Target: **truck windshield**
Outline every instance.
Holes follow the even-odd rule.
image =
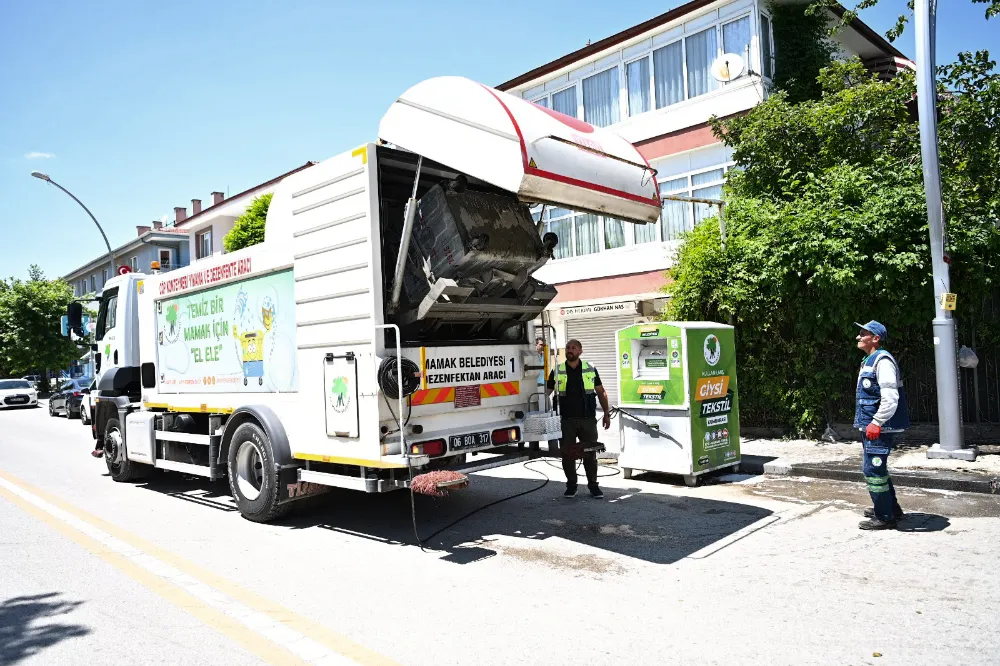
[[[115,328],[118,290],[119,289],[115,288],[104,292],[101,297],[101,302],[96,325],[95,337],[97,341],[102,340],[107,332]]]

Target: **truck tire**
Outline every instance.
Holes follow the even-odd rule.
[[[126,454],[124,436],[120,422],[117,418],[109,418],[106,423],[103,440],[104,456],[109,473],[113,480],[117,482],[127,482],[142,478],[148,475],[152,468],[147,465],[136,463],[128,459]]]
[[[285,515],[291,507],[287,505],[279,505],[279,481],[273,449],[270,441],[263,429],[255,423],[247,422],[237,427],[230,442],[228,458],[228,475],[231,492],[243,517],[254,522],[267,522]]]

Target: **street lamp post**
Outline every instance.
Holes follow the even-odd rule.
[[[96,218],[86,206],[74,195],[65,188],[53,180],[46,174],[34,170],[31,175],[52,185],[58,188],[74,200],[79,206],[83,208],[93,221],[100,232],[108,250],[109,264],[109,279],[116,275],[114,256],[111,246],[103,229]]]
[[[957,365],[955,323],[950,311],[944,308],[943,295],[950,292],[949,267],[944,255],[944,220],[941,194],[937,123],[937,95],[935,71],[936,0],[916,0],[915,15],[918,112],[923,172],[929,227],[935,314],[932,324],[934,346],[939,429],[939,442],[927,450],[927,458],[955,458],[972,461],[976,459],[976,448],[963,448],[963,434],[958,402],[958,370]]]
[[[78,205],[84,209],[97,227],[101,234],[108,251],[109,268],[108,279],[112,278],[116,275],[114,255],[106,235],[103,229],[96,218],[86,206],[74,195],[66,189],[51,179],[48,175],[34,170],[31,175],[52,185],[61,190],[75,201]],[[93,368],[93,357],[91,360],[92,376],[94,375]],[[90,338],[93,340],[93,333]]]

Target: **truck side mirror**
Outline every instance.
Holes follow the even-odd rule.
[[[69,303],[67,310],[68,326],[71,329],[82,329],[83,321],[83,308],[82,303],[75,301]]]

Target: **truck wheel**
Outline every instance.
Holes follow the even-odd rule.
[[[149,466],[133,462],[127,459],[124,436],[120,421],[116,418],[111,418],[107,421],[104,433],[103,446],[105,453],[104,457],[110,475],[115,482],[127,482],[141,478],[147,475],[150,470]]]
[[[91,421],[88,414],[87,410],[81,408],[81,420],[83,425],[90,425]]]
[[[240,425],[234,433],[229,447],[228,464],[228,475],[231,491],[243,517],[254,522],[266,522],[284,515],[288,510],[288,505],[278,505],[279,496],[278,477],[271,443],[263,429],[254,423],[247,422]]]

